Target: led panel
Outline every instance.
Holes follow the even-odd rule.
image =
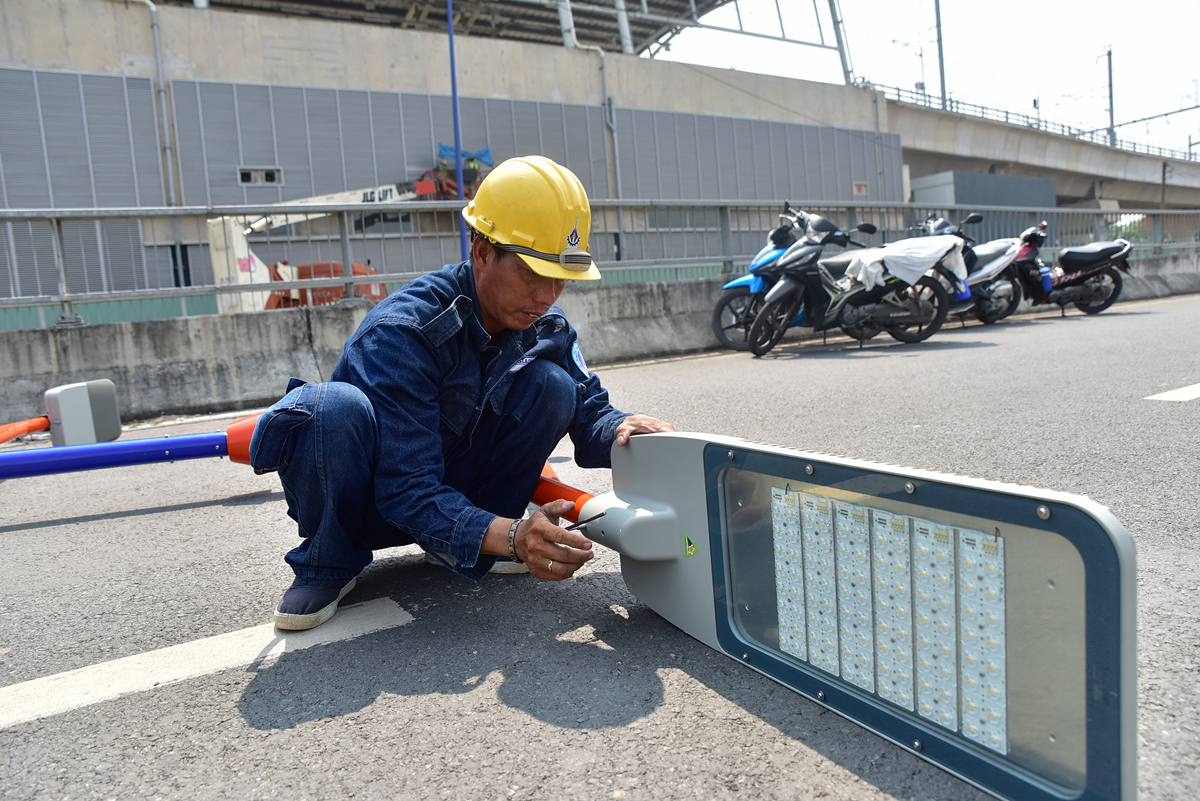
[[[913,561],[916,704],[919,715],[952,730],[958,730],[957,608],[956,576],[953,532],[951,528],[920,519],[913,519]]]
[[[801,493],[801,518],[804,571],[805,599],[807,608],[809,655],[810,663],[835,676],[839,675],[835,553],[831,502],[827,498]]]
[[[976,531],[958,530],[958,549],[960,617],[962,735],[1001,753],[1007,753],[1007,711],[1004,567],[1004,541],[998,535],[988,536]]]
[[[799,494],[776,486],[772,491],[772,529],[775,560],[776,594],[778,609],[779,643],[782,651],[807,661],[807,631],[804,593]]]
[[[867,508],[843,502],[835,504],[835,527],[837,595],[842,678],[870,692],[875,690],[873,619],[872,611],[870,539]]]
[[[914,710],[914,666],[912,605],[911,544],[909,518],[872,508],[870,512],[873,580],[877,691],[880,697],[910,711]]]

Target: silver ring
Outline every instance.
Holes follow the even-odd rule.
[[[553,564],[554,564],[553,560],[549,560],[548,563],[548,572],[553,572]]]

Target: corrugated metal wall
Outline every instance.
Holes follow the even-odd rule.
[[[267,204],[415,179],[437,164],[438,144],[454,142],[451,98],[431,95],[176,80],[170,84],[180,180],[178,202],[194,206]],[[901,153],[897,135],[706,115],[617,109],[621,194],[625,199],[900,201]],[[8,208],[162,206],[165,202],[154,88],[148,79],[0,68],[0,201]],[[617,187],[610,186],[605,124],[601,107],[463,97],[460,101],[463,149],[470,151],[490,147],[496,160],[539,152],[575,170],[592,198],[615,198]],[[63,224],[63,240],[69,292],[91,292],[172,286],[186,266],[194,284],[210,283],[213,275],[198,231],[184,233],[187,262],[176,271],[167,242],[144,243],[141,223],[114,221]],[[426,269],[458,258],[457,235],[447,225],[426,223],[355,239],[354,258],[386,274]],[[664,209],[627,222],[624,258],[662,258],[715,252],[720,242],[716,216],[698,217],[683,209]],[[57,290],[52,233],[47,223],[23,223],[0,228],[0,297],[54,294]],[[314,239],[305,245],[255,240],[255,249],[266,261],[340,259],[340,248]],[[280,169],[283,181],[274,185],[243,185],[238,170],[249,168]],[[762,231],[735,230],[735,249],[755,251]]]
[[[0,68],[0,202],[6,208],[91,208],[165,205],[153,87],[148,79]],[[66,223],[63,227],[64,258],[69,292],[87,292],[155,287],[172,284],[170,264],[145,257],[140,224],[129,221]],[[0,297],[57,293],[53,238],[49,223],[7,223],[0,232]]]

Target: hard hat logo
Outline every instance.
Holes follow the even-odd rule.
[[[475,196],[461,213],[466,222],[501,248],[519,255],[534,272],[546,277],[571,280],[598,280],[601,276],[587,248],[591,222],[590,204],[581,182],[570,170],[540,155],[507,159],[485,178]],[[565,228],[569,220],[572,228]]]

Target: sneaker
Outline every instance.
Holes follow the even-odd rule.
[[[497,561],[489,571],[489,573],[496,574],[525,574],[529,573],[529,568],[525,563],[519,562],[515,562],[506,556],[497,557]],[[424,563],[440,567],[445,567],[442,563],[428,553],[424,553]]]
[[[274,613],[274,623],[277,628],[292,631],[306,630],[314,628],[329,620],[336,613],[339,602],[356,586],[357,577],[345,580],[296,579],[285,593]]]

